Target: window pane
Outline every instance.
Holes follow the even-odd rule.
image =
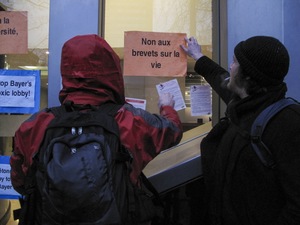
[[[7,69],[41,70],[41,97],[40,108],[43,108],[47,106],[47,95],[48,89],[47,85],[48,75],[48,41],[49,19],[49,0],[21,1],[1,0],[0,6],[7,11],[27,11],[28,19],[28,54],[10,54],[5,56],[5,63],[4,68]]]
[[[47,84],[48,76],[48,41],[49,19],[49,0],[21,1],[1,0],[0,7],[0,11],[27,11],[28,29],[28,54],[11,54],[1,55],[3,62],[0,68],[19,70],[41,70],[41,95],[40,108],[43,108],[47,106],[47,102],[48,88]],[[26,119],[29,115],[0,115],[0,155],[11,155],[12,143],[12,136],[14,135],[15,129],[20,123]]]
[[[105,4],[105,38],[118,54],[123,61],[124,31],[146,31],[161,32],[186,33],[188,37],[192,36],[196,37],[202,47],[203,52],[210,58],[212,55],[212,0],[150,0],[108,0]],[[147,103],[147,110],[154,113],[158,113],[157,104],[158,96],[155,85],[175,78],[171,77],[167,78],[157,77],[144,77],[142,73],[140,77],[132,77],[128,76],[124,77],[125,85],[125,97],[140,98],[146,99]],[[188,58],[188,72],[186,77],[181,78],[177,78],[184,97],[186,101],[187,109],[178,111],[183,122],[197,125],[199,121],[207,122],[212,115],[196,116],[191,116],[190,107],[190,94],[189,90],[191,85],[206,85],[206,82],[193,72],[194,61]]]

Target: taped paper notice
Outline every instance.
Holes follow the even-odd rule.
[[[211,115],[212,109],[212,103],[211,98],[212,100],[212,94],[211,87],[208,85],[192,85],[190,88],[191,109],[191,114],[192,116]]]
[[[28,51],[28,30],[27,11],[0,11],[0,54],[26,54]]]
[[[40,70],[0,70],[0,113],[33,113],[39,111],[40,101]]]
[[[169,77],[167,76],[176,77],[182,77],[186,75],[187,67],[187,57],[180,46],[185,44],[184,38],[187,35],[183,33],[171,33],[130,31],[125,33],[124,42],[124,76],[152,76]]]
[[[132,105],[136,108],[140,108],[146,110],[146,101],[145,99],[131,98],[126,97],[125,99],[126,101],[127,102]]]

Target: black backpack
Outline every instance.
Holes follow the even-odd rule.
[[[275,161],[272,156],[272,154],[268,147],[265,144],[262,139],[262,136],[265,128],[269,121],[280,111],[286,107],[293,104],[299,104],[297,101],[291,98],[284,98],[272,104],[262,111],[252,124],[251,132],[250,137],[251,135],[251,144],[255,152],[264,166],[271,168],[274,168],[276,165]]]
[[[299,104],[297,101],[291,98],[284,98],[272,104],[265,109],[257,116],[252,125],[250,134],[246,131],[241,129],[241,128],[234,124],[238,130],[239,133],[244,137],[248,139],[250,139],[252,147],[258,157],[263,164],[265,166],[269,168],[273,168],[277,165],[276,164],[275,160],[274,160],[271,152],[264,142],[263,143],[262,137],[264,130],[270,120],[279,112],[286,107],[293,104]]]
[[[56,107],[48,109],[56,116],[48,126],[42,145],[36,159],[35,167],[27,179],[27,194],[21,202],[20,224],[39,224],[90,225],[95,224],[100,225],[111,224],[134,224],[145,221],[150,220],[158,214],[153,199],[159,197],[155,189],[142,173],[141,179],[143,189],[137,188],[130,182],[129,174],[131,169],[130,165],[132,158],[128,151],[121,146],[119,139],[119,129],[114,117],[120,106],[113,104],[106,104],[97,108],[89,106],[75,110],[73,103],[66,106]]]

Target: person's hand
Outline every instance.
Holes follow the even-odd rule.
[[[162,93],[159,97],[158,105],[159,109],[163,106],[170,106],[174,108],[175,104],[174,96],[170,93]]]
[[[190,37],[190,38],[185,37],[185,40],[188,46],[180,45],[184,52],[195,60],[197,61],[197,60],[203,56],[201,49],[201,47],[198,43],[196,39],[194,37]]]

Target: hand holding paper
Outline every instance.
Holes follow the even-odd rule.
[[[170,106],[174,108],[175,104],[174,96],[170,93],[162,93],[161,95],[160,93],[158,105],[159,109],[163,106]]]
[[[180,89],[177,79],[173,79],[166,82],[156,85],[157,91],[160,97],[161,96],[165,93],[169,93],[173,96],[175,104],[174,106],[173,106],[176,111],[186,108],[185,102],[184,101],[183,96]]]

